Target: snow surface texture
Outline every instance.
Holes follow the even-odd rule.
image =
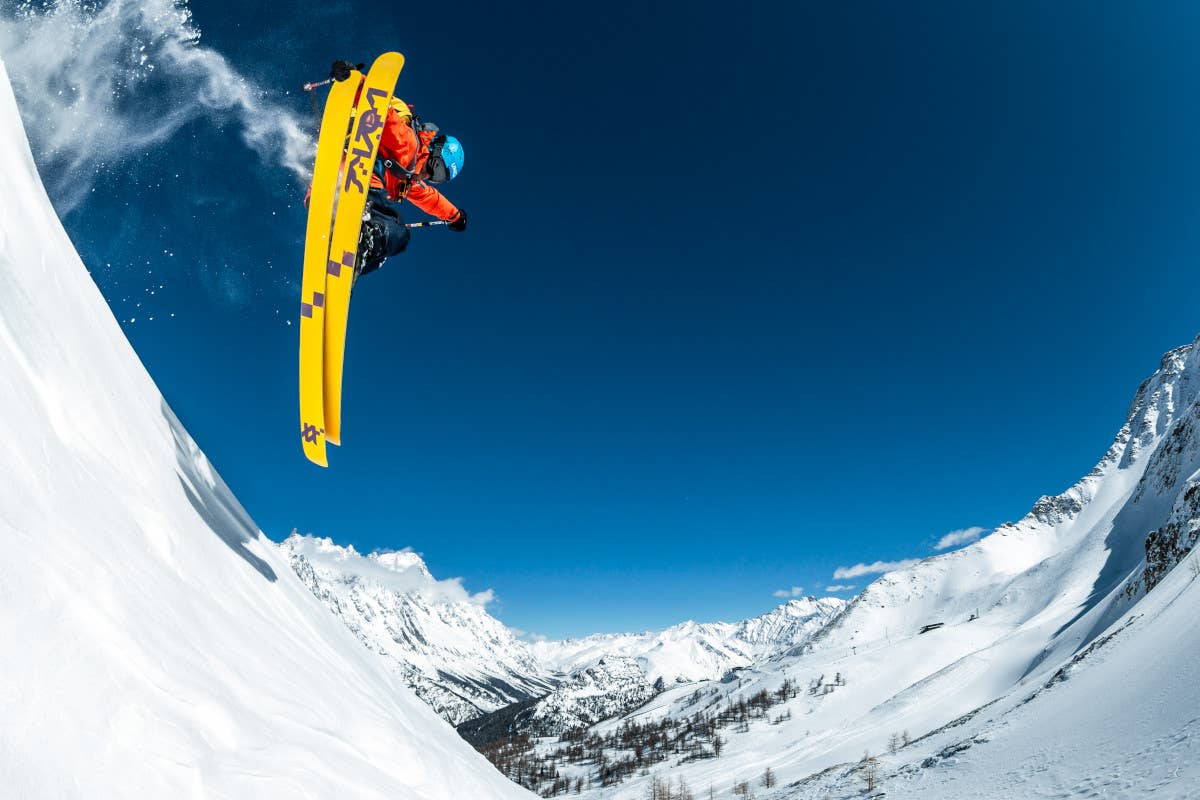
[[[31,157],[6,71],[0,65],[0,390],[5,412],[0,419],[0,539],[6,545],[0,576],[0,795],[15,798],[516,798],[531,796],[502,778],[321,606],[251,521],[167,406],[125,339],[52,210]]]
[[[1030,514],[970,546],[885,575],[873,583],[804,648],[754,664],[721,681],[673,687],[627,716],[595,725],[593,733],[615,732],[628,720],[643,723],[719,710],[764,690],[774,693],[787,681],[804,689],[740,731],[726,726],[721,756],[685,762],[673,757],[616,786],[590,788],[583,796],[611,800],[643,798],[652,779],[684,779],[697,796],[732,799],[734,782],[747,781],[758,800],[861,797],[964,798],[1055,797],[1200,798],[1200,684],[1194,677],[1200,658],[1200,553],[1192,552],[1200,503],[1200,344],[1200,340],[1166,354],[1158,371],[1139,388],[1121,431],[1099,464],[1066,493],[1038,500]],[[860,762],[865,751],[877,756],[875,794],[868,792]],[[589,766],[565,766],[566,776],[594,776]],[[759,780],[769,766],[778,783],[767,788]],[[538,747],[547,753],[559,745],[549,740]],[[609,761],[630,755],[612,750]],[[944,624],[923,634],[924,625]]]

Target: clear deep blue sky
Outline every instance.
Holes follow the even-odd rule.
[[[250,153],[232,126],[196,120],[170,142],[101,175],[94,197],[67,217],[68,228],[164,395],[270,537],[298,528],[362,549],[414,547],[438,577],[462,576],[469,590],[495,589],[494,612],[513,627],[553,636],[664,626],[685,619],[737,619],[770,609],[774,590],[798,585],[821,595],[837,566],[926,555],[944,532],[1020,518],[1039,495],[1065,490],[1104,453],[1140,380],[1200,329],[1196,268],[1200,245],[1200,4],[1075,2],[475,4],[324,4],[254,0],[193,5],[202,40],[300,114],[312,114],[298,85],[324,75],[335,56],[367,61],[388,48],[408,56],[398,93],[466,145],[466,169],[446,193],[471,213],[469,232],[416,231],[409,252],[357,286],[350,322],[344,442],[324,471],[303,460],[296,435],[296,315],[304,220],[295,179]]]

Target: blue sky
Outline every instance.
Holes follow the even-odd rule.
[[[189,117],[146,143],[82,131],[53,153],[35,133],[43,169],[83,257],[164,395],[270,537],[298,528],[362,549],[414,547],[438,577],[461,576],[470,591],[495,590],[494,613],[518,629],[553,636],[665,626],[684,619],[735,619],[764,612],[784,593],[868,583],[871,573],[835,578],[837,568],[927,556],[946,533],[1018,519],[1040,495],[1065,490],[1103,455],[1137,386],[1164,352],[1197,334],[1199,7],[1189,3],[928,3],[776,4],[654,3],[586,10],[566,3],[468,4],[441,16],[376,5],[253,2],[193,5],[201,45],[263,92],[253,95],[303,125],[312,117],[300,84],[323,76],[335,56],[363,60],[391,48],[408,56],[398,93],[465,143],[466,169],[446,193],[472,215],[467,234],[416,230],[410,251],[358,285],[352,310],[346,371],[344,441],[325,472],[306,464],[296,440],[296,311],[304,221],[298,182],[274,154],[246,146],[246,116],[206,105],[193,75],[167,65],[104,109],[110,132],[185,105]]]

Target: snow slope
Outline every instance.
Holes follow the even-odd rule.
[[[1200,683],[1194,679],[1200,660],[1200,581],[1200,559],[1193,553],[1186,568],[1174,570],[1123,620],[1032,691],[1015,691],[968,722],[880,760],[880,787],[889,797],[925,800],[966,800],[970,798],[1035,797],[1200,798]],[[788,797],[856,796],[863,783],[858,775],[835,776],[823,786],[814,784]]]
[[[484,598],[470,598],[456,581],[436,581],[418,554],[410,552],[374,553],[364,557],[352,547],[340,547],[328,539],[294,534],[278,545],[301,580],[366,647],[382,656],[416,694],[453,725],[514,703],[547,694],[559,681],[508,628],[486,612]]]
[[[1124,425],[1097,467],[1062,495],[1041,498],[1026,517],[959,551],[943,554],[879,578],[813,637],[809,646],[756,663],[725,681],[674,687],[624,718],[595,725],[592,733],[613,733],[630,721],[642,724],[722,712],[765,691],[773,699],[786,682],[803,690],[749,720],[744,730],[725,726],[721,756],[683,762],[673,755],[620,784],[586,791],[586,796],[616,800],[642,798],[653,778],[683,778],[700,794],[729,799],[735,781],[750,780],[758,798],[859,797],[864,786],[857,764],[864,752],[883,754],[895,738],[917,740],[880,760],[885,791],[946,797],[1200,796],[1189,780],[1200,757],[1200,711],[1194,677],[1200,646],[1189,563],[1200,520],[1200,339],[1165,355],[1158,371],[1139,387]],[[595,777],[593,766],[567,767],[567,777]],[[779,779],[775,787],[756,785],[767,766]],[[609,762],[630,755],[614,749],[606,754]],[[944,626],[921,634],[922,626],[938,623]],[[982,745],[993,738],[1004,741],[993,749]],[[1005,767],[992,775],[991,757]],[[559,746],[544,742],[542,753]]]
[[[5,798],[514,798],[530,796],[500,776],[408,690],[315,599],[252,522],[170,410],[120,331],[50,206],[30,154],[6,72],[0,66],[0,390],[5,412],[0,418],[0,542],[0,785]]]

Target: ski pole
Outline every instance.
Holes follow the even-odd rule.
[[[426,221],[414,223],[407,223],[405,228],[417,228],[439,226],[445,226],[449,224],[447,221],[441,220],[437,220],[435,221]]]
[[[324,81],[305,83],[303,87],[304,91],[309,94],[318,131],[321,125],[321,117],[316,98],[315,91],[317,87],[332,83],[333,79],[331,78]]]
[[[306,83],[303,86],[303,91],[310,92],[318,87],[331,84],[333,81],[333,77],[322,81]]]

